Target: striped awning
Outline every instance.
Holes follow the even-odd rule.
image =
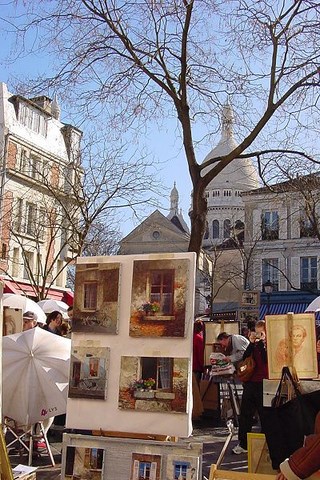
[[[268,314],[273,315],[277,315],[286,314],[290,312],[297,313],[304,313],[309,304],[307,303],[270,303],[268,312],[268,305],[263,303],[260,307],[259,313],[260,319],[264,319],[265,315]]]

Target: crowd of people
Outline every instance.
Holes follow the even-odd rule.
[[[71,324],[73,311],[73,307],[71,306],[67,309],[68,320],[64,320],[61,311],[54,311],[47,314],[46,323],[43,325],[37,321],[38,319],[36,313],[29,311],[23,313],[23,331],[29,330],[37,326],[39,326],[45,330],[51,333],[65,337],[69,337],[71,332]]]

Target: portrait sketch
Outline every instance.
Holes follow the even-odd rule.
[[[10,335],[16,333],[23,332],[23,313],[21,309],[15,309],[10,307],[4,306],[3,309],[3,336]]]
[[[70,367],[69,394],[69,398],[86,398],[105,399],[107,391],[107,376],[109,368],[109,360],[110,348],[98,346],[89,346],[81,345],[81,346],[72,346]]]
[[[76,479],[87,480],[102,480],[103,476],[102,474],[103,468],[104,449],[95,448],[77,447],[68,446],[66,450],[65,470],[63,478],[72,480]]]
[[[148,412],[161,412],[172,413],[181,412],[185,413],[187,409],[188,375],[189,358],[155,357],[141,357],[121,356],[121,364],[119,394],[119,408],[127,410],[142,410]]]
[[[291,366],[295,367],[299,378],[313,378],[318,376],[316,348],[315,321],[314,313],[306,313],[302,314],[293,314],[270,316],[266,316],[268,366],[270,379],[280,379],[283,366]]]
[[[72,327],[73,332],[80,332],[101,333],[116,334],[118,330],[119,292],[120,276],[120,264],[107,262],[103,263],[89,263],[79,263],[76,265],[75,284],[75,290]]]
[[[154,260],[136,260],[133,264],[132,292],[131,303],[130,328],[130,336],[169,337],[185,337],[186,309],[186,304],[188,292],[189,269],[190,263],[188,259],[156,259]]]

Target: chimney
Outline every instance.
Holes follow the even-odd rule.
[[[52,101],[49,97],[45,96],[37,96],[39,97],[30,98],[29,100],[36,105],[48,113],[51,114],[51,107]]]

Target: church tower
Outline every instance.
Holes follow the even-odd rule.
[[[170,211],[168,215],[167,216],[168,219],[182,231],[190,234],[188,226],[185,221],[183,217],[182,210],[180,209],[179,211],[179,195],[178,191],[176,187],[176,182],[174,182],[174,185],[171,191],[170,196]]]
[[[245,159],[236,159],[223,169],[208,185],[205,191],[208,203],[207,224],[207,228],[203,242],[203,247],[209,248],[220,244],[229,238],[232,234],[233,229],[239,230],[243,229],[244,221],[244,205],[241,196],[242,192],[257,188],[259,185],[257,173],[252,161],[249,157]],[[234,116],[232,107],[228,101],[224,106],[222,112],[222,128],[221,137],[216,147],[212,149],[205,158],[203,163],[210,159],[228,154],[238,145],[233,135]]]

